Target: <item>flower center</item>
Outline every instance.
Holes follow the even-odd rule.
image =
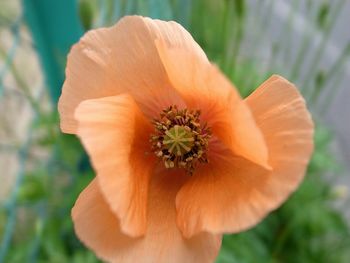
[[[200,121],[200,110],[191,110],[185,109],[179,110],[176,105],[167,108],[161,112],[159,119],[155,119],[153,122],[155,129],[155,134],[151,134],[152,151],[163,161],[165,168],[184,168],[188,174],[192,175],[198,163],[208,163],[206,152],[208,147],[208,141],[211,136],[210,128],[205,125],[201,126]]]
[[[174,153],[178,156],[182,156],[183,155],[191,150],[194,144],[194,135],[191,131],[187,126],[182,126],[176,125],[169,130],[165,132],[165,137],[164,135],[163,143],[170,153]]]

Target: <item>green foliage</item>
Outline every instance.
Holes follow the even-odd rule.
[[[36,202],[46,197],[47,195],[48,184],[46,183],[47,179],[47,173],[46,169],[41,171],[36,171],[32,173],[29,173],[24,176],[24,179],[19,189],[19,191],[17,199],[18,204]]]
[[[84,1],[80,1],[79,8],[79,15],[81,19],[81,22],[83,26],[84,30],[88,30],[92,28],[94,14],[94,10],[93,7],[89,1],[83,0]]]
[[[330,7],[330,3],[328,1],[324,1],[321,5],[318,11],[317,18],[317,25],[322,29],[324,29],[326,26],[327,20],[329,17]]]
[[[98,262],[91,253],[83,248],[79,241],[75,237],[70,216],[70,210],[80,192],[93,177],[91,169],[83,164],[85,157],[79,142],[75,137],[61,134],[57,129],[57,114],[43,115],[38,124],[33,127],[34,133],[40,134],[42,130],[49,131],[42,137],[35,141],[36,145],[50,150],[54,146],[51,159],[46,163],[41,161],[24,175],[22,183],[19,188],[15,201],[17,213],[16,221],[18,226],[15,231],[11,244],[12,249],[8,251],[5,262],[17,263],[28,262]],[[5,227],[6,217],[6,208],[0,212],[0,227]]]

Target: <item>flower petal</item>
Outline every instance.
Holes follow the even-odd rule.
[[[61,120],[61,130],[68,133],[76,133],[77,123],[73,116],[76,107],[84,100],[117,95],[121,93],[127,93],[131,94],[142,110],[148,116],[153,117],[171,104],[184,105],[182,100],[176,91],[172,88],[160,59],[154,43],[155,39],[161,39],[171,46],[176,46],[194,53],[206,60],[205,55],[187,31],[180,25],[174,22],[168,22],[135,16],[123,17],[114,27],[92,30],[85,34],[81,39],[72,49],[68,57],[66,72],[66,79],[59,102],[59,109]]]
[[[187,184],[182,187],[177,196],[176,201],[178,213],[177,223],[187,238],[201,231],[208,231],[214,233],[230,233],[242,231],[253,226],[263,219],[268,213],[279,206],[297,187],[303,178],[313,149],[313,124],[305,104],[304,100],[293,85],[279,76],[274,76],[263,84],[252,94],[246,100],[257,122],[264,135],[269,151],[269,162],[274,170],[270,171],[266,170],[248,161],[233,155],[226,149],[217,145],[212,145],[210,160],[210,164],[198,171]]]
[[[159,174],[162,176],[153,177],[150,189],[147,232],[145,236],[141,238],[132,238],[122,233],[119,228],[119,224],[118,220],[110,209],[99,189],[98,183],[94,179],[90,184],[80,195],[72,211],[72,216],[76,233],[80,239],[84,244],[95,252],[98,257],[109,262],[116,262],[129,263],[140,262],[151,263],[156,262],[179,263],[200,263],[213,262],[219,250],[221,242],[221,236],[211,235],[213,234],[202,233],[188,240],[183,238],[175,223],[175,212],[174,201],[176,192],[179,186],[182,182],[177,178],[175,174],[171,174],[170,181],[167,181],[168,174]]]
[[[144,117],[131,97],[125,94],[123,95],[87,100],[82,102],[78,107],[75,114],[78,121],[78,129],[77,133],[86,149],[90,157],[95,170],[97,174],[98,183],[100,184],[101,190],[112,210],[120,219],[121,228],[123,232],[132,236],[139,236],[145,233],[146,229],[146,214],[148,187],[150,175],[155,165],[155,155],[146,152],[150,150],[149,139],[152,128],[151,124]]]
[[[270,168],[268,161],[268,151],[262,134],[257,126],[253,117],[245,102],[241,98],[237,91],[221,72],[217,68],[201,57],[184,49],[169,46],[166,42],[159,40],[156,43],[160,56],[173,85],[184,98],[188,107],[195,109],[200,109],[202,113],[202,118],[212,130],[213,134],[219,138],[236,154],[244,157],[268,169]]]

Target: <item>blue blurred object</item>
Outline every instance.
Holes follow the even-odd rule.
[[[80,20],[78,14],[78,6],[77,1],[67,0],[22,0],[23,6],[24,16],[32,34],[33,39],[40,58],[42,67],[45,72],[46,81],[52,100],[57,102],[61,92],[61,88],[64,78],[64,74],[65,62],[67,54],[73,44],[78,41],[83,32]]]

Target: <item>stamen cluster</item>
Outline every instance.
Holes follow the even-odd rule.
[[[208,142],[211,136],[210,128],[205,125],[201,126],[200,121],[200,111],[198,110],[178,109],[176,105],[173,105],[161,111],[159,119],[154,119],[153,123],[155,128],[155,133],[151,135],[150,141],[152,144],[152,151],[163,161],[166,168],[184,168],[188,174],[192,175],[197,164],[200,163],[208,163],[207,154]]]

